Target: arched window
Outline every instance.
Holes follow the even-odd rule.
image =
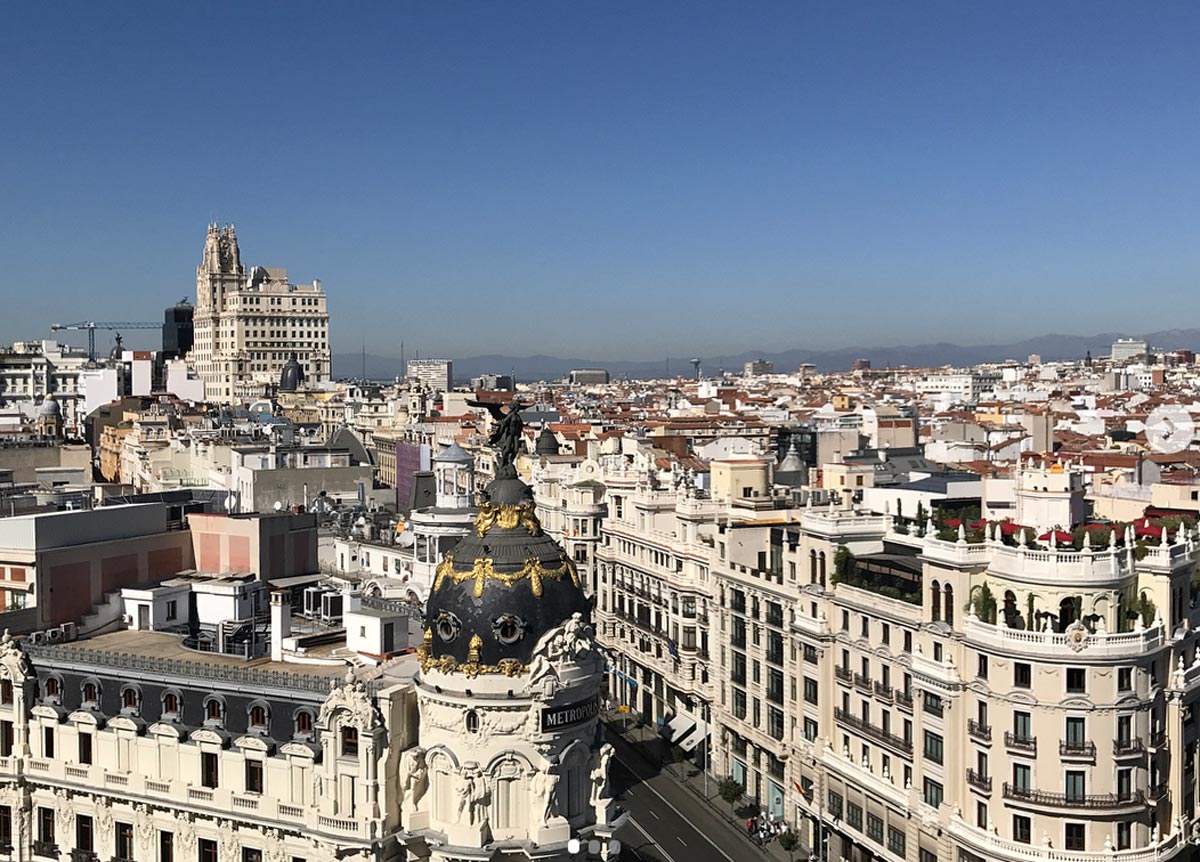
[[[205,703],[205,714],[207,722],[221,722],[223,717],[223,704],[217,697],[209,697]]]
[[[939,621],[941,618],[941,592],[939,582],[935,580],[931,585],[931,617],[932,621]]]
[[[137,711],[139,706],[139,695],[137,690],[131,686],[127,686],[122,691],[122,709],[128,711]]]
[[[162,705],[162,711],[165,716],[174,716],[178,714],[179,710],[179,696],[173,692],[168,692],[163,696]]]
[[[819,572],[819,582],[822,587],[825,587],[826,583],[826,556],[824,551],[821,551],[818,556]]]
[[[306,710],[301,710],[295,714],[295,729],[297,734],[311,734],[313,731],[313,718],[312,713]]]
[[[82,688],[82,700],[85,705],[95,705],[98,700],[98,689],[95,683],[91,682],[85,682]]]
[[[815,549],[810,549],[810,583],[814,584],[818,582],[818,572],[817,553]]]
[[[265,707],[260,704],[255,704],[250,708],[249,723],[252,728],[265,728],[267,724],[267,712]]]
[[[51,677],[46,679],[44,686],[44,696],[48,699],[56,699],[60,697],[61,691],[61,685],[57,678]]]
[[[477,733],[479,729],[479,715],[473,710],[467,711],[466,720],[466,729],[468,733]]]
[[[952,626],[954,621],[954,602],[952,585],[948,583],[944,587],[944,617],[947,624]]]

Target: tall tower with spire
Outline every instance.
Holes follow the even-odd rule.
[[[222,403],[237,402],[259,397],[265,388],[279,384],[285,364],[295,357],[303,376],[311,385],[329,380],[331,355],[328,342],[328,315],[325,295],[319,280],[306,285],[289,283],[286,269],[271,267],[247,268],[242,264],[236,231],[232,224],[221,226],[209,224],[197,275],[196,302],[193,318],[193,344],[189,359],[205,385],[205,399]]]

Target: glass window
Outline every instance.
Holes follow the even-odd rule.
[[[1064,830],[1064,844],[1066,850],[1077,851],[1081,851],[1085,850],[1085,824],[1081,823],[1066,823]]]
[[[1027,689],[1031,687],[1031,681],[1032,677],[1031,670],[1031,665],[1024,663],[1014,663],[1014,687]]]
[[[927,777],[924,781],[924,797],[926,804],[937,808],[942,803],[944,795],[944,790],[942,784]]]
[[[1018,842],[1029,844],[1031,841],[1031,822],[1029,817],[1021,815],[1014,815],[1013,820],[1013,840]]]
[[[1072,770],[1066,772],[1065,784],[1067,801],[1077,801],[1082,800],[1085,795],[1085,773],[1082,771],[1076,771]]]
[[[944,744],[943,737],[939,734],[928,731],[925,731],[924,738],[924,753],[926,758],[938,764],[942,764],[944,759]]]

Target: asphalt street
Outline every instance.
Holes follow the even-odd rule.
[[[660,773],[637,753],[626,740],[610,732],[608,739],[615,747],[613,784],[620,793],[623,806],[631,815],[630,820],[618,834],[629,859],[650,862],[743,862],[770,857],[756,846],[671,777]]]

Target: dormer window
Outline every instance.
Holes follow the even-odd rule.
[[[348,726],[341,729],[341,756],[358,756],[358,735],[357,728]]]
[[[295,730],[296,734],[310,736],[313,732],[313,718],[312,713],[306,710],[302,710],[296,713],[295,720]]]
[[[264,729],[267,725],[267,713],[265,707],[257,704],[251,707],[249,724],[252,728],[259,729]]]
[[[180,702],[178,695],[173,692],[168,692],[163,696],[162,707],[163,716],[167,718],[174,718],[178,715]]]
[[[57,700],[61,695],[61,684],[57,678],[51,677],[46,679],[44,686],[44,695],[47,700]]]
[[[131,686],[126,686],[122,692],[122,707],[123,711],[132,712],[138,711],[140,698],[137,690]]]
[[[224,706],[220,699],[213,697],[209,697],[205,703],[205,715],[206,723],[215,724],[220,724],[223,720]]]
[[[84,706],[96,706],[98,702],[98,688],[96,684],[92,682],[85,682],[82,688],[82,701]]]

